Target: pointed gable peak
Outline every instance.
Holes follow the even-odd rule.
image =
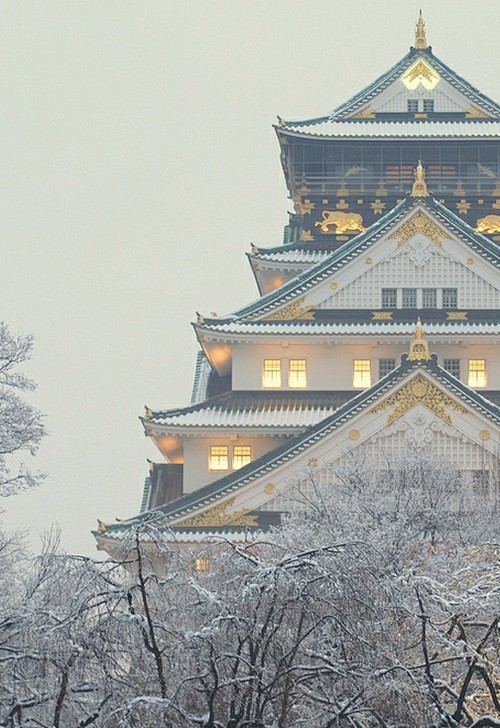
[[[426,35],[425,25],[426,25],[422,15],[422,10],[419,10],[419,17],[416,24],[415,39],[415,43],[414,47],[417,49],[426,49],[428,46]]]

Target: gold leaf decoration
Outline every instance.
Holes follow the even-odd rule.
[[[491,214],[477,220],[476,229],[478,232],[485,233],[495,233],[500,232],[500,216]]]
[[[312,305],[305,305],[305,295],[290,304],[284,308],[265,317],[265,320],[295,320],[299,319],[306,320],[314,320],[313,307]]]
[[[393,320],[393,312],[391,311],[375,311],[377,312],[372,312],[372,320]]]
[[[472,105],[466,110],[465,116],[468,118],[490,118],[489,114],[476,107]]]
[[[371,106],[366,106],[354,114],[353,114],[352,118],[357,119],[372,119],[376,118],[376,114]]]
[[[386,425],[391,424],[417,405],[422,405],[432,412],[447,424],[452,425],[451,417],[445,409],[447,407],[464,414],[468,413],[467,409],[439,389],[421,374],[417,374],[413,379],[392,395],[372,409],[372,413],[377,413],[393,407],[393,411],[389,414]]]
[[[390,240],[399,238],[397,245],[400,247],[409,241],[412,237],[418,233],[422,233],[438,247],[442,247],[442,238],[452,240],[451,236],[437,225],[434,221],[421,211],[418,211],[406,222],[392,233],[389,237]]]
[[[467,318],[468,312],[464,311],[448,311],[447,314],[447,320],[468,320]]]
[[[209,527],[232,526],[257,526],[257,516],[248,516],[249,509],[239,509],[235,511],[229,511],[234,504],[235,496],[220,503],[197,515],[186,519],[175,526],[178,527],[193,527],[202,526]]]

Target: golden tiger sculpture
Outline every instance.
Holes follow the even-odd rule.
[[[362,232],[366,230],[363,224],[362,216],[358,213],[326,210],[323,210],[322,214],[323,220],[315,222],[315,226],[320,226],[322,232],[326,233],[330,232],[329,227],[331,226],[335,226],[335,233],[339,234],[348,231],[357,231]]]
[[[498,215],[490,214],[486,216],[477,220],[476,227],[476,231],[483,233],[500,233],[500,216]]]

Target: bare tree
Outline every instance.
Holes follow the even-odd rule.
[[[18,392],[32,391],[36,387],[32,381],[16,370],[18,366],[30,358],[33,344],[32,336],[17,336],[12,334],[5,323],[0,322],[0,495],[8,495],[17,490],[37,486],[43,476],[39,473],[33,473],[23,462],[20,456],[24,454],[34,455],[45,433],[41,413],[22,399]]]

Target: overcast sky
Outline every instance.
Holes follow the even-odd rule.
[[[293,119],[323,115],[379,75],[406,53],[413,40],[418,8],[423,7],[429,41],[440,58],[488,95],[499,100],[498,51],[499,0],[419,0],[178,0],[150,1],[3,0],[0,5],[1,97],[1,255],[0,316],[16,331],[35,334],[35,357],[24,370],[39,383],[32,401],[45,413],[49,434],[36,461],[49,475],[41,489],[3,500],[8,525],[29,530],[36,549],[40,532],[56,521],[62,527],[63,545],[68,551],[93,555],[96,551],[90,532],[97,520],[132,516],[138,511],[148,458],[161,459],[144,435],[138,419],[145,405],[164,408],[188,403],[197,348],[191,325],[195,311],[226,313],[255,298],[255,285],[244,255],[252,243],[263,246],[280,244],[288,207],[273,124],[277,115]]]

